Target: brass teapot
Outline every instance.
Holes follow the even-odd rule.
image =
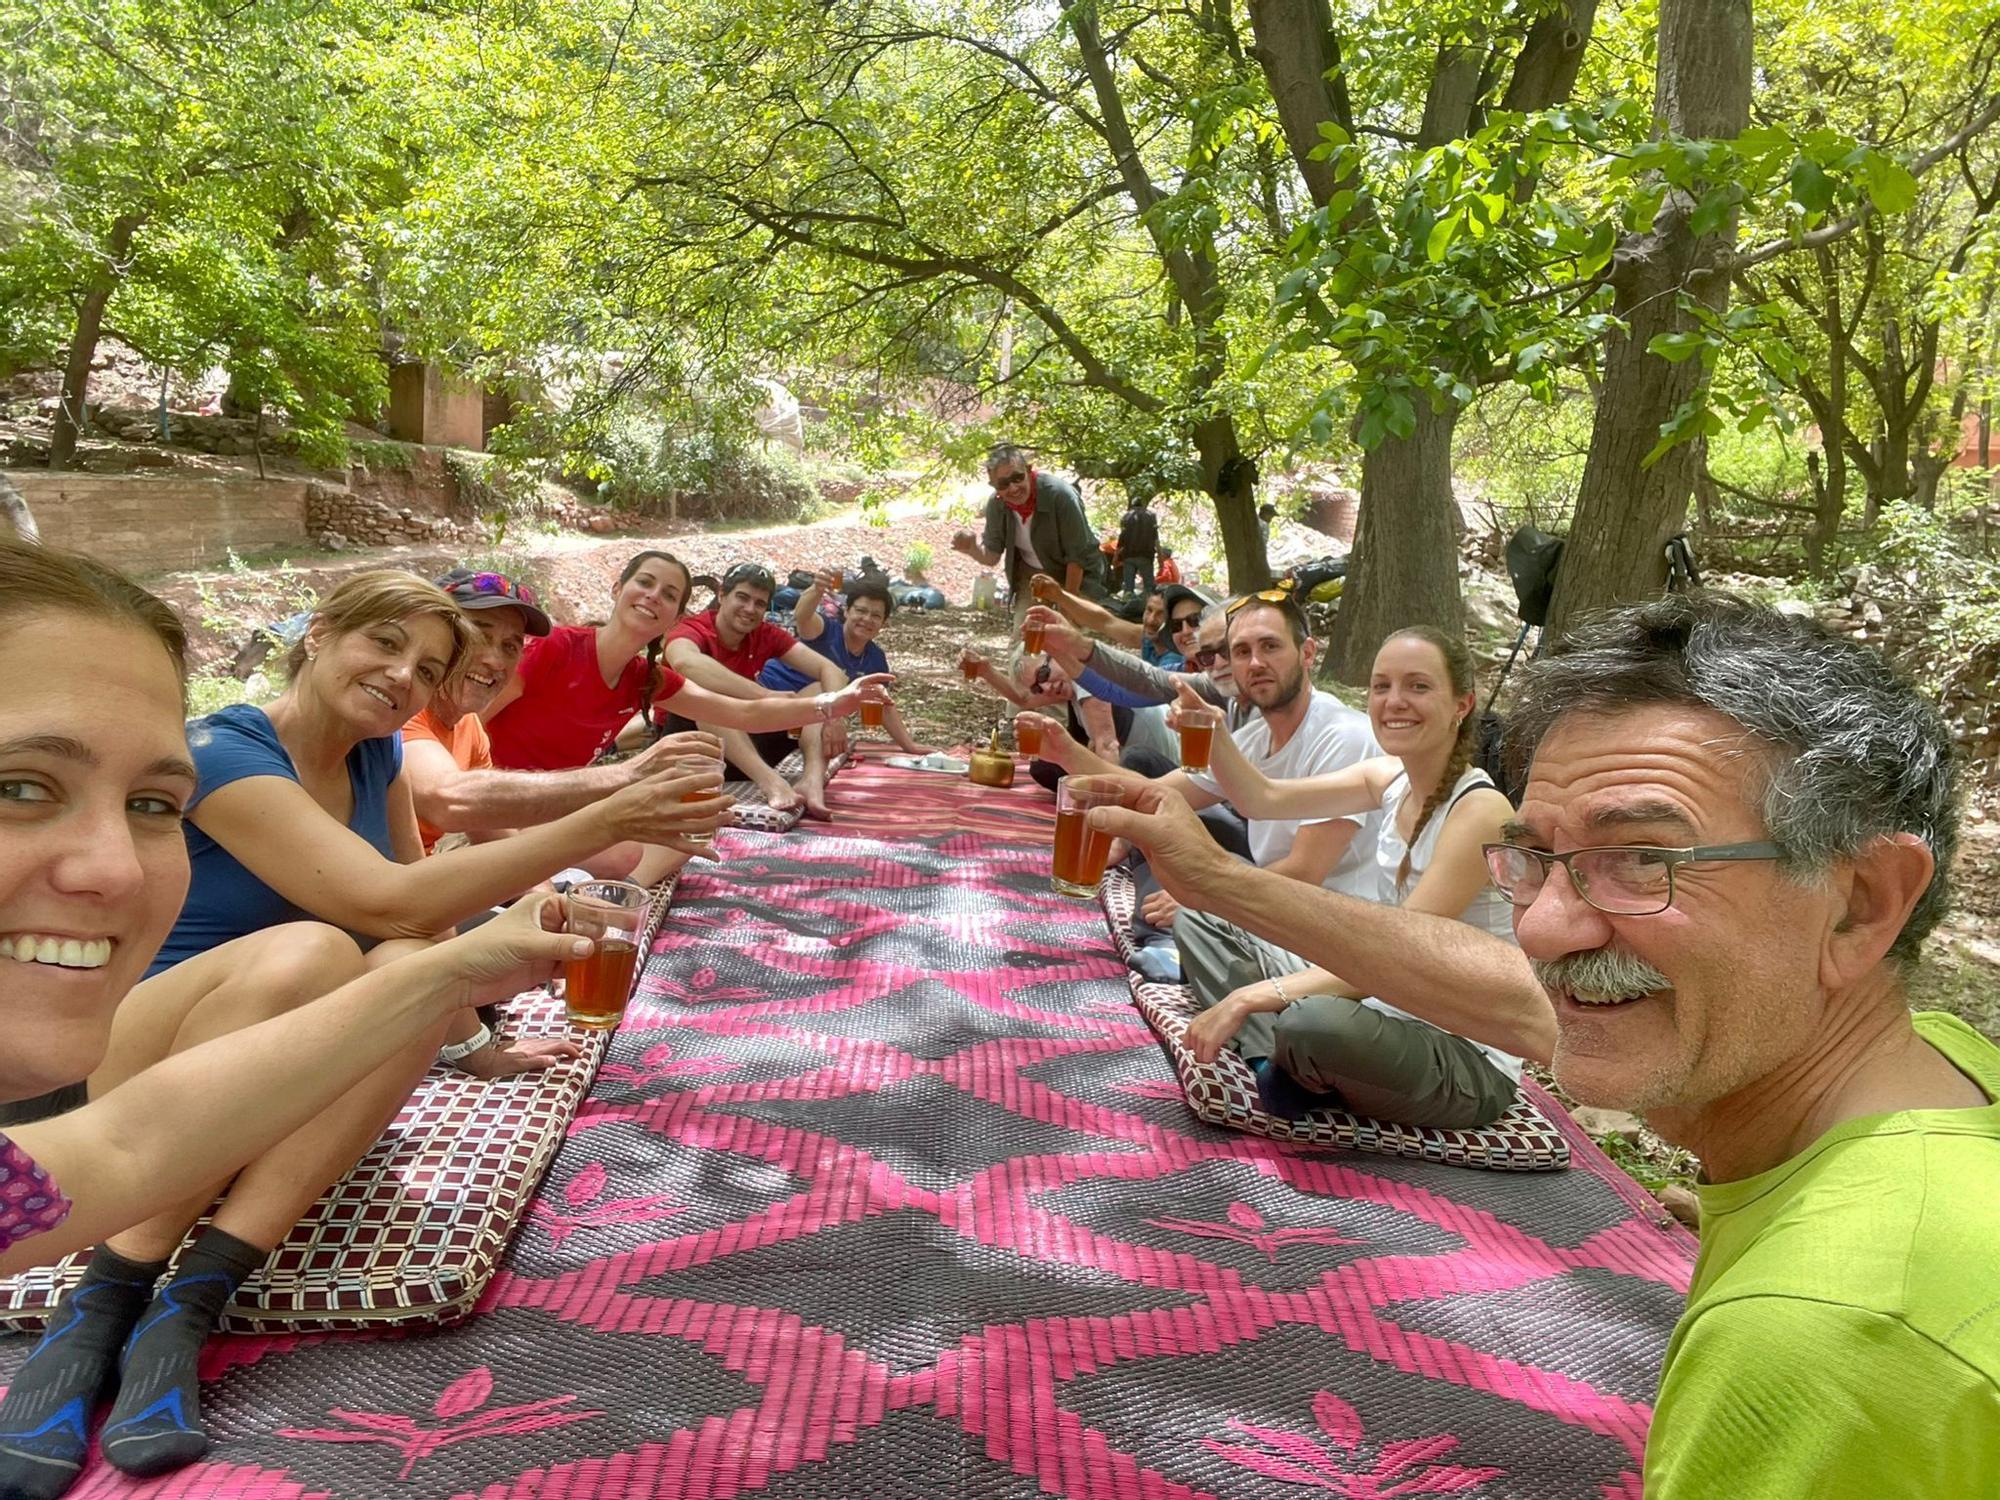
[[[973,751],[970,759],[969,780],[978,784],[1003,788],[1012,786],[1015,774],[1015,761],[1013,755],[998,745],[999,730],[996,726],[987,747]]]

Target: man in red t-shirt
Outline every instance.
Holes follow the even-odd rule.
[[[775,584],[769,572],[758,564],[744,563],[733,566],[722,578],[716,603],[708,610],[685,618],[666,636],[666,663],[689,681],[723,695],[747,700],[784,695],[756,680],[765,664],[779,660],[808,679],[799,696],[838,692],[848,685],[841,668],[765,618]],[[748,733],[732,729],[719,730],[726,758],[761,789],[774,810],[803,805],[809,816],[828,818],[825,794],[827,760],[840,746],[829,742],[829,726],[809,723],[798,732],[805,769],[795,789],[771,765]],[[685,722],[669,719],[670,729]]]
[[[411,786],[425,853],[452,832],[483,842],[519,828],[556,820],[663,770],[711,766],[718,747],[711,737],[690,735],[665,738],[642,754],[616,764],[553,772],[509,771],[494,768],[487,732],[477,715],[511,682],[528,636],[547,637],[552,625],[530,588],[498,573],[455,569],[436,580],[472,620],[480,638],[456,684],[438,690],[428,707],[403,726],[404,776]],[[619,879],[635,872],[647,847],[627,840],[585,862],[595,875]],[[686,857],[686,850],[654,849],[644,874],[649,884]],[[706,829],[691,823],[690,832],[700,836]]]

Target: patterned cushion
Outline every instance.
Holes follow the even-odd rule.
[[[1455,1165],[1502,1171],[1557,1171],[1570,1166],[1570,1146],[1563,1132],[1537,1103],[1538,1090],[1526,1085],[1513,1104],[1494,1122],[1477,1130],[1419,1127],[1382,1121],[1335,1109],[1314,1111],[1297,1120],[1273,1115],[1262,1108],[1250,1068],[1234,1050],[1223,1050],[1212,1065],[1199,1062],[1180,1039],[1199,1008],[1188,987],[1151,982],[1128,970],[1135,1005],[1167,1048],[1191,1110],[1206,1122],[1269,1137],[1379,1154],[1414,1157]],[[1137,901],[1132,879],[1124,871],[1108,872],[1099,894],[1116,944],[1128,964],[1135,948],[1129,932]]]
[[[803,808],[797,807],[781,811],[771,808],[762,789],[749,781],[732,781],[725,784],[724,793],[735,798],[736,827],[770,833],[790,832],[803,818]],[[787,782],[795,785],[803,771],[803,758],[800,752],[794,751],[775,769]],[[828,766],[828,779],[849,763],[851,752],[843,751]]]
[[[346,1176],[324,1194],[228,1307],[221,1326],[234,1331],[265,1332],[367,1328],[396,1323],[447,1324],[466,1318],[483,1291],[590,1086],[611,1034],[584,1035],[584,1055],[572,1065],[488,1082],[440,1065],[432,1067],[379,1140]],[[39,1330],[52,1306],[80,1276],[88,1251],[0,1280],[0,1329]],[[523,1038],[565,1034],[563,1001],[539,989],[518,996],[503,1007],[506,1032]],[[657,885],[644,931],[647,948],[667,911],[677,876]]]

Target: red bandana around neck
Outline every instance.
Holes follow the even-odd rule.
[[[1003,504],[1022,522],[1026,523],[1032,518],[1036,508],[1037,486],[1037,471],[1031,467],[1027,471],[1027,481],[1025,487],[1026,500],[1019,505],[1002,495]]]

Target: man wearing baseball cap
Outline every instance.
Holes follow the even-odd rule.
[[[456,683],[438,690],[428,707],[404,725],[404,773],[412,789],[426,853],[446,834],[463,834],[477,842],[499,837],[511,830],[558,819],[663,769],[670,761],[699,754],[712,761],[721,753],[713,737],[700,733],[669,736],[628,761],[559,772],[520,772],[495,769],[480,714],[511,681],[528,636],[547,637],[552,627],[532,588],[497,572],[458,568],[434,580],[464,609],[480,637]],[[592,872],[609,878],[629,874],[639,862],[643,846],[624,842],[589,862]]]

